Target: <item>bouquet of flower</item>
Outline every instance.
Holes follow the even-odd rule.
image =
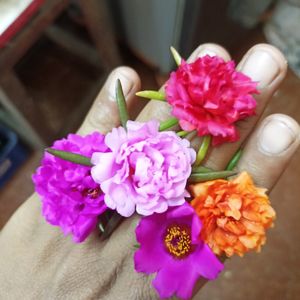
[[[71,134],[66,138],[55,142],[52,147],[47,149],[41,165],[33,176],[36,189],[41,198],[43,215],[50,224],[61,227],[65,235],[71,234],[75,243],[83,242],[98,226],[103,238],[107,238],[120,221],[137,213],[142,217],[136,229],[137,248],[134,257],[135,271],[147,274],[157,273],[152,283],[161,298],[176,296],[186,300],[191,297],[195,283],[201,277],[211,280],[216,278],[223,269],[223,259],[235,254],[242,256],[250,250],[259,251],[266,240],[265,230],[273,225],[275,214],[264,188],[256,187],[247,172],[236,173],[235,168],[242,153],[241,148],[229,162],[225,170],[215,170],[202,166],[210,147],[219,147],[224,143],[237,141],[239,136],[235,123],[255,114],[256,101],[252,95],[257,93],[257,83],[235,69],[234,61],[226,62],[218,57],[203,56],[192,63],[186,63],[172,47],[172,52],[178,67],[171,75],[162,91],[138,91],[137,96],[168,102],[172,109],[172,118],[160,124],[156,119],[143,123],[129,120],[120,80],[116,84],[116,97],[122,126],[115,128],[105,136],[98,132],[83,136]],[[197,153],[190,145],[189,137],[195,135],[202,137],[202,143]]]

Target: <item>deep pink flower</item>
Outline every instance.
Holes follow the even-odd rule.
[[[210,279],[215,279],[223,268],[222,264],[216,257],[211,250],[199,237],[202,226],[201,222],[190,205],[186,203],[181,206],[169,209],[165,214],[154,214],[150,216],[142,218],[136,230],[136,236],[137,240],[140,244],[140,249],[136,251],[134,256],[135,270],[146,274],[157,273],[155,278],[153,284],[161,298],[167,298],[175,295],[183,299],[191,298],[194,285],[200,276]]]
[[[80,165],[63,160],[48,153],[45,153],[41,165],[33,176],[36,192],[40,195],[42,203],[42,212],[45,218],[50,224],[60,226],[65,235],[72,234],[74,242],[81,242],[93,231],[96,226],[98,216],[105,211],[107,207],[103,201],[104,197],[100,189],[98,184],[94,182],[90,174],[91,167]],[[104,143],[104,136],[99,133],[95,132],[84,137],[74,134],[68,135],[67,139],[58,140],[54,144],[52,148],[84,155],[90,157],[94,151],[106,151],[107,149]]]
[[[189,141],[178,137],[175,132],[167,131],[159,132],[159,124],[156,120],[143,123],[127,121],[127,132],[123,127],[115,128],[105,136],[105,143],[111,151],[106,153],[93,153],[91,161],[95,165],[92,169],[92,176],[95,181],[99,183],[105,195],[105,202],[108,207],[112,209],[116,209],[122,216],[129,217],[136,211],[140,214],[145,215],[149,215],[155,212],[161,213],[167,210],[168,206],[175,206],[183,204],[186,196],[190,196],[186,190],[186,183],[191,171],[191,165],[195,159],[195,152],[190,146]]]
[[[235,65],[233,61],[226,62],[221,58],[216,56],[212,57],[206,55],[189,64],[183,61],[176,71],[171,73],[170,77],[166,85],[166,94],[167,100],[172,107],[172,114],[179,119],[180,125],[185,131],[197,130],[199,136],[212,135],[213,139],[213,146],[225,142],[233,142],[239,139],[239,135],[235,127],[234,123],[247,117],[255,114],[256,102],[252,95],[258,93],[256,88],[257,83],[252,81],[249,77],[235,70]]]

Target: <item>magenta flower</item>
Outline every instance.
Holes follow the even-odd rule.
[[[167,298],[175,295],[183,299],[187,299],[192,296],[193,288],[200,276],[210,279],[215,279],[223,268],[223,264],[218,260],[211,250],[199,237],[202,226],[201,222],[190,205],[186,203],[181,206],[169,209],[165,214],[154,214],[150,216],[142,218],[136,229],[136,236],[137,240],[140,244],[140,249],[136,251],[134,256],[135,270],[147,274],[158,273],[152,283],[161,298]]]
[[[190,146],[189,141],[178,137],[175,132],[167,131],[163,132],[159,132],[159,124],[156,120],[143,123],[127,121],[127,132],[123,127],[115,128],[106,135],[105,143],[111,151],[106,153],[93,153],[91,161],[95,165],[92,169],[92,176],[95,181],[99,183],[105,195],[104,201],[109,208],[116,209],[121,216],[130,217],[136,210],[139,214],[148,215],[165,212],[169,206],[173,206],[182,205],[189,194],[186,190],[186,183],[191,171],[191,165],[195,159],[195,152]]]
[[[171,73],[170,77],[166,84],[166,96],[167,100],[172,107],[172,114],[179,119],[180,126],[186,131],[197,130],[199,136],[212,135],[213,146],[219,144],[226,142],[233,142],[239,139],[239,135],[234,123],[240,120],[244,119],[255,114],[256,102],[252,95],[258,93],[256,88],[257,83],[252,81],[249,77],[235,70],[234,61],[226,62],[221,58],[216,56],[212,57],[207,55],[198,59],[192,63],[183,62],[176,71]]]
[[[96,227],[98,216],[104,212],[107,208],[104,202],[104,197],[98,184],[94,182],[90,174],[91,167],[80,165],[63,160],[45,152],[41,165],[33,176],[36,192],[40,195],[42,204],[42,212],[45,218],[50,224],[60,226],[65,235],[72,234],[74,242],[82,242]],[[104,136],[99,133],[95,132],[84,137],[74,134],[68,135],[67,139],[58,140],[54,144],[52,148],[84,155],[90,157],[94,151],[106,151],[107,147],[104,143]]]

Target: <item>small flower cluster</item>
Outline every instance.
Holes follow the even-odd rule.
[[[125,112],[120,110],[120,114],[123,126],[116,128],[104,136],[96,132],[84,137],[72,134],[65,139],[55,142],[50,152],[45,154],[41,165],[33,176],[36,189],[42,200],[42,211],[45,218],[49,223],[60,227],[66,235],[71,233],[75,242],[83,242],[95,229],[102,214],[108,210],[113,210],[125,218],[137,213],[142,217],[136,229],[136,237],[140,247],[134,254],[135,271],[148,274],[157,273],[152,283],[161,298],[166,298],[175,295],[183,299],[191,298],[195,283],[201,277],[214,280],[224,267],[216,256],[224,254],[229,257],[235,254],[242,255],[250,250],[258,251],[265,242],[265,230],[273,225],[275,214],[264,189],[255,186],[250,176],[245,171],[233,179],[224,179],[235,174],[229,170],[218,172],[199,166],[198,156],[204,157],[208,147],[201,147],[197,156],[189,141],[181,136],[192,130],[197,130],[199,136],[210,135],[214,145],[237,140],[238,135],[233,123],[254,114],[256,103],[252,95],[256,90],[256,84],[244,75],[234,70],[233,62],[226,63],[221,58],[205,56],[190,64],[183,61],[176,72],[172,73],[166,87],[166,99],[172,107],[173,116],[177,117],[183,131],[178,132],[161,129],[166,127],[154,120],[144,123],[127,120]],[[169,122],[170,127],[176,123]]]

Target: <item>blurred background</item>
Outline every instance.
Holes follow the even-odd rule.
[[[213,42],[226,47],[237,62],[247,50],[256,43],[268,42],[283,50],[289,63],[287,78],[274,96],[265,114],[281,112],[291,116],[300,122],[300,24],[300,0],[139,0],[0,0],[0,229],[16,209],[34,191],[30,176],[38,165],[44,147],[78,128],[109,72],[118,65],[128,65],[136,69],[142,80],[142,89],[156,89],[168,78],[167,74],[175,67],[168,48],[173,45],[185,59],[200,43]],[[275,228],[270,230],[267,244],[260,255],[250,254],[243,258],[232,258],[226,264],[226,269],[218,280],[207,284],[195,299],[225,300],[256,299],[300,299],[300,189],[299,185],[300,171],[300,156],[298,151],[288,168],[271,194],[271,198],[278,215]],[[135,115],[146,102],[141,101],[140,107],[136,107]]]

